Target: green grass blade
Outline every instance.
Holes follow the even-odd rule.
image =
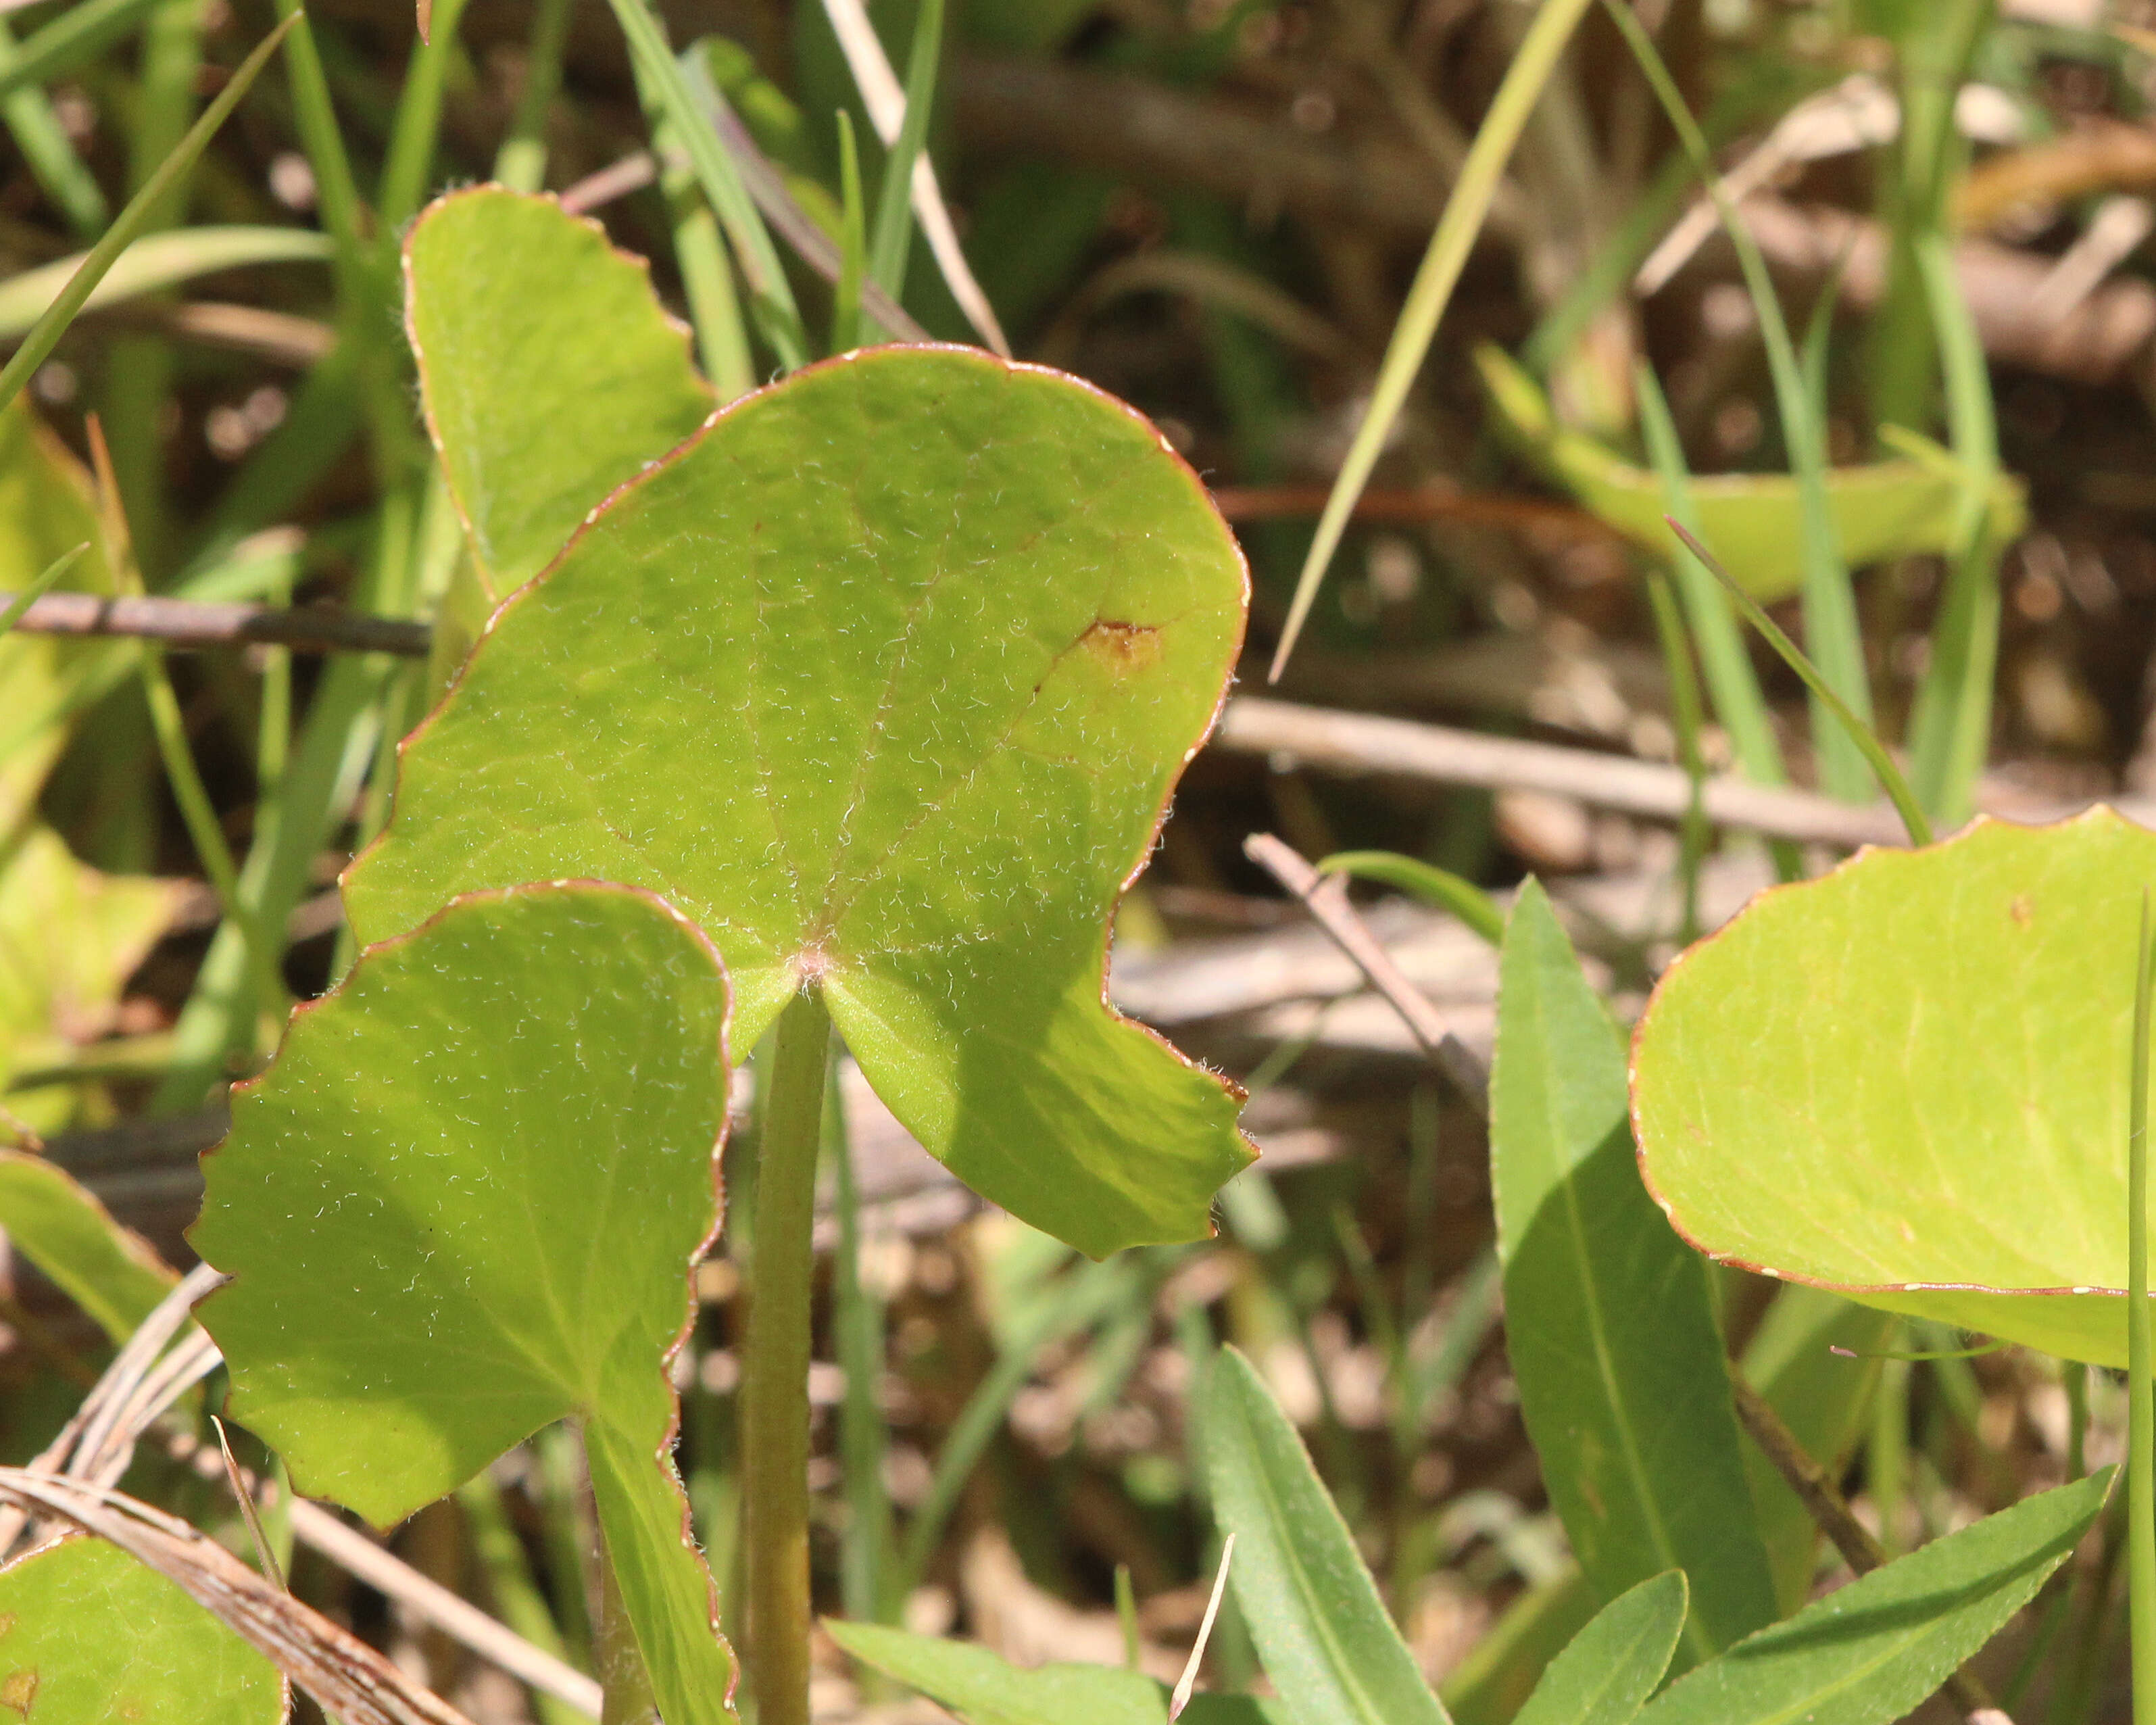
[[[466,0],[436,0],[429,39],[416,42],[401,89],[377,193],[377,215],[385,231],[400,231],[415,216],[428,191],[438,144],[446,80],[452,61],[459,54],[455,37]]]
[[[1487,893],[1457,875],[1409,856],[1390,852],[1365,850],[1336,853],[1320,860],[1316,866],[1320,875],[1338,873],[1389,884],[1435,907],[1451,914],[1494,946],[1502,943],[1504,921],[1502,911]]]
[[[110,218],[109,205],[93,173],[74,149],[43,89],[25,84],[0,99],[0,116],[45,194],[78,237],[87,243],[101,232]],[[20,53],[14,33],[0,20],[0,75],[13,69]]]
[[[834,292],[830,348],[834,354],[847,352],[860,345],[861,328],[860,302],[866,264],[863,192],[856,141],[850,114],[843,108],[836,110],[843,212],[841,272]]]
[[[2152,1323],[2148,1301],[2148,1147],[2152,989],[2156,989],[2156,964],[2152,964],[2149,896],[2143,888],[2138,942],[2128,1136],[2128,1353],[2129,1466],[2128,1499],[2128,1589],[2133,1720],[2137,1725],[2156,1722],[2156,1380],[2152,1380]]]
[[[1370,403],[1332,487],[1300,576],[1287,620],[1269,670],[1267,680],[1277,683],[1306,622],[1320,584],[1429,349],[1519,136],[1590,0],[1543,0],[1469,151],[1412,285],[1383,357]]]
[[[544,184],[547,151],[546,126],[547,115],[560,87],[572,7],[571,0],[538,0],[529,38],[523,80],[509,127],[495,161],[494,179],[518,192],[537,192]]]
[[[1912,773],[1918,795],[1939,825],[1951,829],[1962,825],[1974,811],[1974,789],[1988,753],[1999,623],[1999,545],[1989,508],[2001,465],[1987,358],[1958,278],[1951,243],[1943,234],[1928,234],[1917,241],[1915,260],[1929,296],[1931,322],[1940,349],[1952,444],[1959,464],[1953,571],[1933,635],[1930,660],[1918,692],[1910,732]]]
[[[0,97],[21,89],[43,85],[81,67],[134,28],[156,0],[81,0],[24,39],[8,66],[0,69]]]
[[[608,0],[625,36],[641,81],[647,80],[655,103],[671,121],[706,197],[726,232],[736,262],[748,286],[757,326],[787,370],[807,362],[808,351],[798,310],[770,235],[744,184],[711,128],[703,120],[680,64],[670,49],[649,0]]]
[[[319,50],[299,0],[275,0],[278,16],[293,32],[285,64],[295,129],[313,177],[321,223],[335,243],[341,293],[349,316],[373,254],[363,234],[357,181],[334,108]]]
[[[1449,1725],[1448,1717],[1392,1623],[1344,1521],[1322,1484],[1296,1433],[1249,1361],[1232,1348],[1218,1354],[1209,1374],[1205,1425],[1208,1470],[1216,1520],[1237,1542],[1230,1584],[1276,1690],[1296,1718],[1337,1725]]]
[[[736,399],[757,387],[756,365],[716,216],[701,191],[694,168],[673,164],[669,159],[686,150],[655,82],[639,63],[634,69],[657,154],[661,161],[660,187],[672,223],[675,256],[696,337],[698,356],[721,402]]]
[[[0,374],[0,409],[13,401],[28,379],[49,355],[98,285],[163,203],[167,193],[181,182],[245,94],[292,27],[290,18],[280,24],[250,54],[174,151],[146,182],[32,330]]]
[[[1722,591],[1704,567],[1680,551],[1671,565],[1715,712],[1727,733],[1739,768],[1750,778],[1764,784],[1786,784],[1787,775],[1768,707],[1747,650],[1739,623]],[[1666,513],[1697,536],[1702,530],[1675,421],[1654,372],[1643,365],[1635,376],[1644,442],[1662,485]]]
[[[51,590],[90,548],[86,541],[54,561],[30,585],[13,598],[0,612],[0,635],[12,630],[38,597]]]
[[[1712,573],[1753,626],[1804,682],[1818,701],[1838,723],[1897,809],[1913,843],[1921,846],[1933,842],[1930,824],[1908,783],[1866,721],[1852,711],[1830,685],[1822,672],[1741,587],[1722,565],[1681,524],[1672,520],[1671,525],[1702,564]]]
[[[913,223],[911,193],[916,162],[925,146],[942,52],[945,0],[923,0],[916,18],[908,67],[906,108],[899,134],[885,162],[877,213],[870,242],[870,273],[896,300],[902,295]]]
[[[116,259],[85,303],[89,310],[157,291],[203,275],[237,267],[330,259],[334,247],[328,237],[311,229],[270,226],[200,226],[146,236],[132,244]],[[83,253],[14,275],[0,284],[0,339],[23,335],[52,306],[89,257]]]
[[[1706,768],[1700,743],[1704,719],[1697,673],[1681,613],[1667,576],[1661,569],[1650,569],[1647,577],[1650,601],[1670,690],[1677,737],[1679,760],[1687,776],[1690,795],[1681,827],[1680,872],[1682,896],[1679,942],[1688,947],[1699,935],[1699,872],[1712,838],[1702,811]]]
[[[1732,241],[1759,321],[1785,444],[1799,491],[1806,634],[1825,683],[1842,705],[1870,722],[1871,706],[1853,593],[1837,547],[1828,498],[1825,441],[1783,311],[1759,250],[1728,198],[1705,139],[1651,38],[1628,7],[1604,0],[1604,8],[1629,44],[1708,191]],[[1815,701],[1814,745],[1819,754],[1822,783],[1835,796],[1859,800],[1867,793],[1862,753],[1841,732],[1823,721],[1823,701]]]
[[[882,1462],[889,1437],[878,1394],[885,1358],[885,1315],[880,1301],[864,1283],[860,1273],[860,1200],[847,1128],[843,1095],[834,1071],[825,1089],[824,1158],[834,1169],[839,1237],[833,1272],[834,1326],[845,1387],[840,1409],[840,1445],[848,1515],[841,1541],[842,1600],[847,1615],[857,1620],[888,1621],[886,1583],[892,1542],[891,1504],[883,1485]]]

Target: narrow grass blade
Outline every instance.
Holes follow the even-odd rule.
[[[23,591],[13,596],[0,612],[0,634],[5,634],[14,628],[37,598],[53,589],[90,547],[86,541],[56,559]]]
[[[1702,809],[1706,771],[1701,742],[1704,719],[1698,675],[1684,620],[1668,578],[1660,568],[1647,571],[1648,592],[1668,684],[1677,735],[1679,760],[1688,778],[1690,796],[1681,825],[1680,870],[1682,897],[1679,944],[1688,947],[1699,935],[1699,871],[1712,839]]]
[[[1322,860],[1315,865],[1321,875],[1341,873],[1392,886],[1433,906],[1450,913],[1494,946],[1502,943],[1504,921],[1502,911],[1486,891],[1456,875],[1404,855],[1380,851],[1337,852]]]
[[[856,143],[850,116],[842,108],[836,112],[843,208],[843,239],[841,268],[834,297],[830,349],[834,354],[848,352],[860,344],[860,302],[866,264],[863,192]]]
[[[2152,1380],[2152,1327],[2148,1299],[2148,1126],[2152,989],[2156,989],[2156,949],[2152,949],[2149,896],[2144,887],[2138,937],[2128,1143],[2128,1588],[2133,1707],[2135,1725],[2150,1725],[2156,1718],[2156,1380]]]
[[[1619,1597],[1589,1622],[1549,1666],[1512,1725],[1630,1725],[1666,1671],[1688,1612],[1688,1588],[1683,1572],[1673,1570],[1640,1583]]]
[[[647,80],[654,100],[673,124],[706,197],[726,234],[737,264],[748,285],[757,327],[787,370],[806,364],[808,354],[798,311],[772,239],[746,187],[711,127],[705,121],[649,0],[609,0],[641,80]]]
[[[860,1198],[847,1129],[843,1094],[834,1076],[825,1089],[824,1160],[834,1168],[839,1239],[833,1273],[838,1353],[845,1380],[840,1413],[840,1445],[848,1514],[841,1541],[841,1595],[847,1615],[857,1620],[886,1620],[886,1585],[892,1541],[891,1504],[883,1484],[882,1463],[889,1437],[878,1393],[884,1367],[885,1313],[881,1304],[860,1276]]]
[[[0,97],[20,89],[45,85],[80,67],[129,32],[151,8],[156,0],[80,0],[22,41],[11,64],[0,71]]]
[[[1327,569],[1421,366],[1500,183],[1507,162],[1575,28],[1593,0],[1543,0],[1464,161],[1450,198],[1409,293],[1380,367],[1370,403],[1336,480],[1300,576],[1290,612],[1269,670],[1268,681],[1277,682],[1297,641]]]
[[[1843,705],[1870,721],[1871,700],[1851,584],[1837,547],[1828,496],[1825,440],[1781,306],[1759,250],[1730,200],[1712,162],[1708,145],[1654,42],[1629,7],[1604,0],[1604,6],[1642,69],[1713,202],[1738,254],[1740,270],[1754,305],[1768,357],[1784,439],[1799,492],[1806,631],[1826,685]],[[1856,744],[1821,721],[1820,701],[1815,706],[1815,747],[1819,752],[1822,782],[1832,794],[1855,800],[1865,795],[1863,758]]]
[[[494,179],[516,191],[536,192],[544,185],[547,153],[545,127],[547,113],[560,87],[572,0],[539,0],[533,14],[522,80],[511,121],[495,160]]]
[[[928,153],[916,155],[911,178],[914,212],[952,295],[987,347],[1003,357],[1011,357],[1011,348],[995,311],[968,264]],[[861,0],[824,0],[824,11],[845,58],[875,131],[887,150],[896,144],[904,121],[906,100]]]
[[[924,0],[917,13],[909,64],[903,121],[886,160],[876,217],[870,238],[870,275],[896,300],[902,295],[912,229],[911,193],[914,167],[924,151],[941,57],[945,7],[943,0]]]
[[[44,90],[33,85],[22,85],[0,98],[0,114],[41,188],[76,234],[86,243],[94,239],[110,220],[110,209],[95,175],[74,148]],[[0,19],[0,74],[13,67],[19,50],[13,32]]]
[[[326,259],[333,254],[333,244],[326,235],[309,229],[264,226],[197,226],[146,237],[131,244],[113,263],[84,303],[86,311],[159,290],[207,274],[247,265]],[[12,276],[0,285],[0,339],[28,331],[51,307],[90,257],[82,253]]]
[[[1950,433],[1959,469],[1953,570],[1931,644],[1930,660],[1917,700],[1910,731],[1912,773],[1918,797],[1942,827],[1958,828],[1974,811],[1974,792],[1988,753],[1999,627],[1999,544],[1988,506],[1999,477],[1999,454],[1988,362],[1958,280],[1948,239],[1930,233],[1917,242],[1915,260],[1925,286],[1942,360]]]
[[[1236,1598],[1276,1690],[1296,1717],[1334,1725],[1448,1725],[1447,1715],[1394,1628],[1345,1523],[1327,1493],[1293,1428],[1249,1361],[1232,1348],[1217,1356],[1209,1376],[1205,1421],[1208,1471],[1216,1521],[1237,1540],[1240,1556],[1231,1575]]]
[[[1719,586],[1702,565],[1679,552],[1671,564],[1716,714],[1729,736],[1737,762],[1746,776],[1760,783],[1781,784],[1789,782],[1769,710],[1746,649],[1741,628]],[[1702,530],[1676,428],[1657,379],[1644,364],[1635,375],[1643,438],[1664,491],[1666,513],[1698,537]]]
[[[439,28],[423,34],[413,51],[399,93],[377,192],[377,215],[382,228],[392,233],[401,231],[418,212],[429,188],[437,149],[447,79],[452,61],[460,57],[455,38],[466,0],[439,0]]]
[[[1932,844],[1933,835],[1929,822],[1907,781],[1868,724],[1845,703],[1808,656],[1784,634],[1760,605],[1745,593],[1714,557],[1674,518],[1670,524],[1702,565],[1712,573],[1746,617],[1842,727],[1900,814],[1913,845]]]
[[[1508,922],[1501,964],[1496,1040],[1491,1080],[1491,1147],[1508,1346],[1528,1432],[1542,1459],[1544,1477],[1582,1566],[1605,1599],[1672,1568],[1685,1570],[1694,1589],[1682,1645],[1686,1665],[1697,1664],[1774,1619],[1773,1578],[1743,1466],[1738,1424],[1704,1262],[1676,1235],[1641,1182],[1628,1124],[1625,1050],[1615,1024],[1589,983],[1542,887],[1532,880],[1522,887]]]
[[[750,393],[757,382],[755,362],[717,219],[691,168],[673,165],[673,158],[686,151],[654,78],[638,62],[634,70],[650,126],[654,149],[661,162],[660,187],[672,222],[675,251],[703,367],[722,403]]]
[[[11,403],[48,357],[100,283],[158,208],[168,191],[181,182],[245,94],[293,26],[290,18],[280,25],[249,54],[172,153],[146,181],[32,329],[0,374],[0,409]]]

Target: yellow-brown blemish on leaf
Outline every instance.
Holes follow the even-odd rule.
[[[1160,629],[1156,626],[1101,617],[1094,621],[1076,644],[1114,675],[1125,675],[1148,668],[1160,659]]]
[[[2010,902],[2010,913],[2017,925],[2023,927],[2030,927],[2032,918],[2032,907],[2029,897],[2025,894],[2016,896]]]
[[[0,1638],[4,1638],[13,1628],[17,1620],[16,1615],[11,1612],[0,1613]]]
[[[0,1681],[0,1707],[4,1707],[25,1719],[28,1718],[40,1680],[37,1667],[27,1667],[16,1670]]]

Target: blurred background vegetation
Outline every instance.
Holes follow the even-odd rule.
[[[1242,847],[1254,832],[1317,857],[1387,849],[1498,891],[1531,871],[1553,887],[1620,1008],[1635,1007],[1689,926],[1711,926],[1772,875],[1757,844],[1732,833],[1712,856],[1597,783],[1621,759],[1840,789],[1816,761],[1801,685],[1763,651],[1734,672],[1702,633],[1705,721],[1684,632],[1649,581],[1667,547],[1655,536],[1681,468],[1738,576],[1794,623],[1809,456],[1840,494],[1859,644],[1851,649],[1881,732],[1913,739],[1927,689],[1975,715],[1959,780],[1942,768],[1926,792],[1949,825],[1971,803],[2028,818],[2156,791],[2156,8],[2138,0],[1636,0],[1803,350],[1801,402],[1685,148],[1631,50],[1590,8],[1513,155],[1404,409],[1391,428],[1303,638],[1273,693],[1568,750],[1569,789],[1424,767],[1307,762],[1275,745],[1214,747],[1194,762],[1116,938],[1116,997],[1254,1092],[1250,1124],[1269,1153],[1223,1196],[1220,1239],[1097,1266],[978,1211],[855,1084],[833,1119],[829,1296],[814,1381],[819,1597],[833,1610],[971,1635],[1022,1661],[1127,1656],[1173,1676],[1188,1647],[1217,1555],[1193,1458],[1192,1374],[1234,1339],[1261,1361],[1462,1725],[1496,1725],[1587,1603],[1519,1424],[1489,1257],[1490,1197],[1481,1125],[1383,1002]],[[348,957],[333,892],[336,871],[387,817],[393,747],[483,614],[435,475],[401,336],[397,237],[439,189],[495,177],[558,193],[647,258],[716,377],[742,365],[731,269],[658,93],[639,90],[615,18],[595,0],[435,0],[430,46],[388,0],[323,0],[0,424],[0,590],[87,540],[69,588],[377,614],[436,625],[433,661],[17,634],[0,642],[0,1081],[7,1132],[70,1172],[172,1266],[223,1088],[273,1045],[281,997],[319,993]],[[1069,369],[1136,403],[1214,488],[1251,564],[1253,610],[1244,680],[1261,684],[1423,250],[1533,13],[1522,0],[954,0],[928,47],[910,0],[869,8],[896,77],[935,76],[927,140],[991,320],[927,244],[911,247],[903,304],[929,333],[958,341],[998,327],[1017,357]],[[1902,1548],[2119,1450],[2123,1411],[2020,1353],[1907,1364],[1826,1353],[1885,1343],[1880,1322],[1732,1275],[1723,1322],[1753,1378]],[[273,20],[264,0],[46,0],[0,6],[0,338],[18,339]],[[811,228],[842,228],[839,115],[859,142],[872,209],[885,154],[832,18],[819,0],[670,0],[658,9],[738,158],[768,169]],[[589,1512],[572,1444],[552,1434],[401,1531],[411,1564],[588,1666]],[[2116,1545],[2098,1547],[1991,1654],[1995,1688],[2057,1725],[2123,1716]],[[0,1268],[0,1452],[36,1454],[110,1346],[81,1303],[13,1257]],[[733,1560],[733,1399],[743,1277],[725,1250],[700,1275],[703,1314],[685,1369],[685,1472],[722,1582]],[[541,1701],[394,1599],[303,1550],[295,1584],[490,1722],[574,1717]],[[1406,901],[1357,890],[1401,967],[1467,1048],[1487,1050],[1494,964],[1461,925]],[[248,1548],[219,1485],[146,1450],[130,1486]],[[819,1706],[831,1717],[936,1716],[852,1677],[830,1651]],[[831,290],[790,245],[783,264],[809,325],[827,322]],[[239,931],[284,929],[280,975],[255,975]],[[1209,1658],[1224,1681],[1250,1672],[1231,1620]],[[737,1183],[751,1178],[752,1121],[735,1141]]]

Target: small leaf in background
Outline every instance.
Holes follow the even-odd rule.
[[[1779,1725],[1798,1719],[1808,1725],[1883,1725],[1905,1717],[1989,1639],[2061,1564],[2102,1509],[2115,1470],[2108,1469],[1984,1518],[1848,1584],[1680,1679],[1639,1716],[1639,1725]]]
[[[1219,1354],[1209,1375],[1205,1425],[1208,1471],[1217,1522],[1238,1539],[1230,1578],[1238,1604],[1276,1691],[1297,1720],[1348,1725],[1444,1725],[1448,1717],[1389,1617],[1372,1577],[1293,1428],[1249,1360],[1231,1348]]]
[[[1682,1572],[1672,1571],[1640,1584],[1615,1599],[1593,1619],[1552,1662],[1512,1725],[1630,1725],[1663,1678],[1682,1631],[1688,1609],[1687,1587]]]
[[[1515,902],[1502,952],[1497,1035],[1491,1088],[1492,1175],[1504,1276],[1507,1340],[1527,1428],[1576,1554],[1605,1599],[1670,1568],[1683,1569],[1693,1588],[1684,1661],[1692,1663],[1774,1619],[1776,1606],[1767,1556],[1755,1522],[1706,1266],[1671,1230],[1640,1182],[1627,1125],[1623,1046],[1616,1027],[1588,980],[1539,884],[1529,880]]]
[[[1060,1664],[1021,1671],[984,1648],[877,1625],[826,1620],[825,1630],[845,1652],[927,1696],[970,1725],[1166,1725],[1169,1700],[1167,1686],[1142,1673],[1112,1666]],[[1181,1717],[1199,1725],[1297,1725],[1281,1703],[1252,1697],[1201,1694],[1194,1697]]]
[[[168,926],[186,889],[183,882],[104,874],[77,860],[57,834],[33,824],[10,845],[0,845],[0,1084],[20,1071],[64,1063],[79,1045],[107,1031],[126,982]],[[77,1092],[73,1086],[55,1084],[5,1096],[6,1111],[41,1133],[67,1124],[77,1110]]]
[[[2124,1362],[2125,1167],[2133,976],[2116,955],[2133,950],[2143,890],[2156,875],[2156,835],[2102,808],[2049,829],[1984,823],[1923,851],[1867,851],[1824,878],[1768,892],[1666,973],[1640,1024],[1632,1057],[1633,1106],[1641,1134],[1642,1171],[1680,1231],[1712,1257],[1840,1290],[1866,1303],[2102,1364]]]
[[[726,408],[696,439],[608,502],[559,562],[499,613],[450,696],[404,747],[394,821],[345,880],[355,931],[371,940],[409,927],[461,890],[546,878],[619,879],[665,894],[720,944],[736,988],[735,1041],[751,1046],[803,983],[816,983],[865,1076],[914,1136],[981,1194],[1096,1256],[1131,1244],[1208,1237],[1212,1194],[1250,1159],[1229,1088],[1102,1004],[1105,930],[1124,883],[1145,860],[1181,768],[1210,725],[1242,632],[1246,580],[1235,544],[1194,476],[1136,413],[1075,379],[955,348],[881,348],[823,364]]]
[[[116,1548],[95,1538],[74,1537],[46,1546],[0,1570],[0,1715],[53,1725],[142,1720],[161,1725],[280,1725],[288,1714],[288,1691],[276,1668],[172,1582]]]
[[[1512,442],[1547,475],[1571,491],[1580,504],[1658,559],[1671,563],[1680,555],[1680,544],[1667,524],[1666,490],[1656,474],[1630,464],[1595,439],[1560,425],[1545,393],[1529,374],[1502,350],[1486,345],[1475,354],[1487,395]],[[1853,568],[1912,555],[1945,553],[1959,547],[1958,516],[1964,486],[1959,461],[1948,451],[1911,433],[1897,434],[1907,458],[1829,470],[1825,489],[1837,545]],[[1691,476],[1687,487],[1697,506],[1700,535],[1751,595],[1768,604],[1792,597],[1802,589],[1801,501],[1797,480],[1787,475],[1729,474]],[[1991,490],[1988,531],[2006,542],[2019,536],[2027,523],[2025,488],[2011,476],[2000,475]]]
[[[336,993],[296,1014],[270,1070],[235,1091],[231,1136],[204,1160],[207,1194],[192,1243],[235,1280],[200,1309],[231,1370],[230,1414],[285,1457],[297,1491],[336,1499],[385,1527],[447,1493],[542,1425],[567,1416],[583,1420],[601,1528],[668,1721],[695,1725],[722,1720],[732,1667],[722,1642],[683,1630],[709,1620],[710,1579],[684,1534],[685,1503],[667,1455],[677,1415],[665,1368],[690,1313],[687,1276],[717,1224],[714,1153],[725,1122],[725,978],[710,945],[665,906],[634,890],[579,883],[526,888],[461,900],[408,937],[367,952]]]
[[[452,492],[467,527],[477,572],[495,603],[524,584],[558,553],[585,516],[614,490],[696,431],[716,403],[690,360],[690,332],[663,311],[652,289],[647,262],[613,249],[599,224],[565,213],[553,200],[483,186],[438,200],[420,217],[405,241],[407,314],[429,423]]]
[[[60,1168],[39,1156],[0,1150],[0,1224],[8,1241],[100,1325],[116,1345],[126,1340],[177,1281],[177,1276],[138,1235],[116,1222],[98,1199]]]

